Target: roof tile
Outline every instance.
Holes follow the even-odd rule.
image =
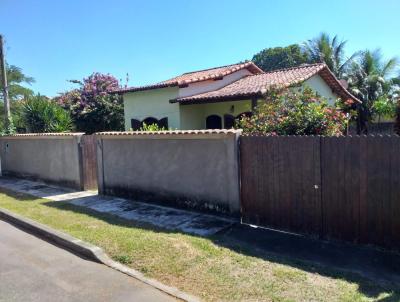
[[[229,65],[186,73],[165,81],[160,82],[155,84],[137,87],[133,87],[121,89],[116,91],[116,92],[120,93],[140,91],[161,88],[178,86],[201,81],[210,80],[228,75],[239,70],[243,69],[247,69],[254,74],[264,73],[263,71],[252,62],[250,61],[247,62]]]
[[[278,70],[270,72],[247,76],[217,90],[176,99],[170,102],[178,102],[182,104],[188,103],[224,100],[231,98],[235,98],[257,96],[264,94],[272,87],[284,88],[301,83],[310,78],[316,74],[320,74],[332,89],[340,96],[344,98],[351,98],[357,101],[359,101],[348,92],[331,72],[325,64],[322,63],[303,65],[297,67]]]

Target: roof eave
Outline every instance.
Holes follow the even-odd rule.
[[[361,104],[362,102],[356,97],[348,91],[336,77],[326,64],[317,74],[321,76],[321,73],[325,71],[328,72],[329,75],[335,82],[339,87],[340,88],[338,89],[342,91],[338,91],[331,86],[329,82],[324,79],[327,83],[332,89],[332,90],[342,98],[349,98]]]
[[[201,104],[214,103],[220,102],[235,101],[240,101],[247,100],[251,99],[255,97],[261,97],[263,96],[261,92],[254,92],[256,93],[251,93],[232,96],[211,97],[187,99],[183,100],[176,99],[172,99],[168,102],[173,103],[178,103],[181,105]]]
[[[116,90],[111,92],[111,93],[118,94],[122,94],[135,92],[151,90],[158,89],[173,87],[179,86],[178,83],[171,83],[167,84],[158,84],[140,87],[135,87],[123,89]]]

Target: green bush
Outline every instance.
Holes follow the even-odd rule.
[[[267,93],[263,102],[256,109],[252,116],[243,116],[238,122],[237,126],[243,129],[244,133],[257,133],[273,135],[342,135],[346,130],[349,119],[349,114],[346,114],[343,109],[337,109],[329,106],[326,100],[318,95],[309,87],[297,90],[289,89],[278,90],[273,89]],[[348,100],[342,107],[351,106],[351,100]]]
[[[147,125],[146,123],[143,123],[143,125],[140,129],[140,131],[165,131],[168,130],[164,127],[161,127],[157,124],[151,124]]]
[[[376,116],[378,117],[378,122],[380,122],[382,117],[383,118],[392,118],[396,116],[396,103],[394,102],[390,99],[386,97],[381,97],[374,102],[372,106],[372,113]]]
[[[61,132],[67,132],[73,130],[73,123],[70,114],[55,102],[40,95],[37,95],[24,100],[21,110],[21,119],[27,131],[27,132],[38,133]]]

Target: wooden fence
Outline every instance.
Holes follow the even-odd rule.
[[[82,159],[82,166],[81,173],[83,173],[82,177],[83,181],[83,190],[92,190],[97,189],[97,169],[96,136],[94,135],[83,135],[81,139],[80,144]]]
[[[290,136],[284,137],[245,136],[240,139],[242,216],[243,222],[298,233],[312,235],[322,239],[335,239],[364,244],[372,244],[400,250],[400,138],[395,136],[313,137]]]

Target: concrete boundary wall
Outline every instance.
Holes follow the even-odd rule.
[[[77,189],[83,189],[82,153],[80,147],[80,140],[83,133],[58,133],[54,134],[25,134],[0,137],[0,149],[2,175],[6,175],[45,181],[51,183],[62,185]]]
[[[127,197],[142,201],[147,201],[202,210],[212,211],[236,216],[240,215],[240,199],[238,153],[238,140],[241,130],[201,130],[199,131],[171,131],[149,132],[111,132],[97,133],[98,186],[100,194]]]

